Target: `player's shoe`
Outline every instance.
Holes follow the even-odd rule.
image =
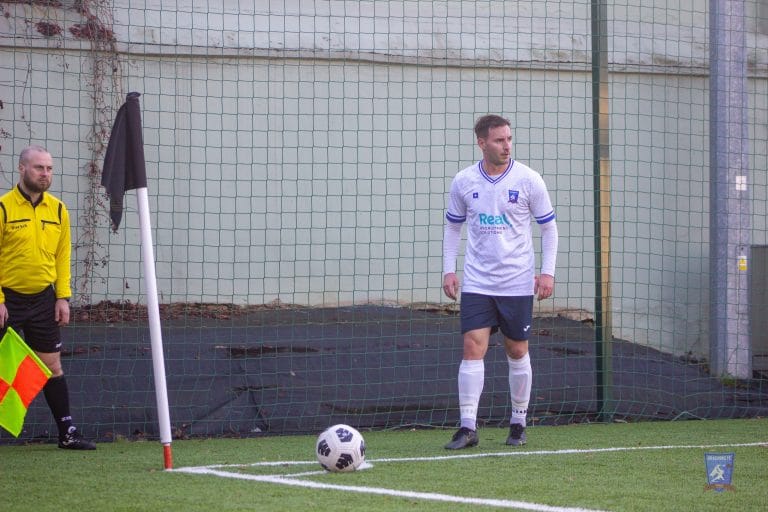
[[[445,445],[445,449],[456,450],[470,447],[478,445],[479,439],[475,430],[472,430],[466,427],[461,427],[453,436],[451,442]]]
[[[509,435],[506,441],[506,445],[513,446],[521,446],[526,444],[526,439],[525,426],[518,424],[511,424],[510,427]]]
[[[77,429],[73,425],[65,435],[59,438],[58,447],[63,449],[78,450],[95,450],[97,446],[93,442],[85,440]]]

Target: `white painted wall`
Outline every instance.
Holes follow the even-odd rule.
[[[111,12],[119,59],[114,82],[104,81],[111,119],[128,91],[140,91],[160,302],[295,303],[308,305],[377,302],[440,302],[443,205],[452,175],[478,157],[471,126],[478,115],[497,111],[513,119],[516,157],[542,172],[555,200],[561,237],[556,297],[541,309],[594,309],[594,250],[589,2],[284,1],[280,2],[116,0]],[[682,353],[706,354],[708,263],[708,1],[632,1],[609,8],[611,84],[614,336]],[[77,238],[84,239],[88,179],[84,178],[92,153],[88,143],[93,120],[91,43],[74,37],[68,29],[85,20],[66,1],[61,8],[0,4],[6,16],[0,16],[0,130],[0,183],[5,190],[15,182],[16,154],[30,141],[49,146],[61,172],[53,189],[71,205]],[[123,224],[118,234],[110,234],[105,211],[100,210],[97,244],[76,249],[75,278],[82,299],[142,301],[143,290],[135,196],[129,192]],[[750,143],[754,206],[753,243],[766,243],[768,40],[764,21],[766,1],[749,3],[748,57],[750,64]],[[39,21],[60,25],[63,33],[46,38],[39,33]],[[102,264],[87,270],[81,263],[90,249]]]

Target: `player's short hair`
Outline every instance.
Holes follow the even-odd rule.
[[[481,117],[477,120],[474,127],[474,131],[477,138],[486,138],[490,129],[502,126],[512,126],[509,120],[501,116],[493,114],[489,114]]]
[[[38,145],[30,145],[23,149],[20,154],[19,159],[19,165],[23,165],[26,164],[31,153],[49,153],[47,149],[42,146]]]

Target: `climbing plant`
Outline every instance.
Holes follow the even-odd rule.
[[[108,142],[113,117],[122,94],[120,83],[121,73],[120,60],[113,31],[113,18],[111,2],[107,0],[80,0],[75,3],[75,8],[82,16],[84,22],[70,26],[69,31],[75,38],[90,41],[91,74],[86,77],[92,100],[92,123],[88,138],[90,158],[83,168],[87,183],[76,244],[80,252],[80,261],[83,271],[76,283],[78,304],[91,304],[91,280],[101,278],[98,270],[106,267],[108,260],[107,248],[100,242],[100,230],[104,229],[108,218],[104,191],[101,186],[101,167]]]

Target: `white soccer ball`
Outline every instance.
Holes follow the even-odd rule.
[[[316,444],[316,452],[317,460],[324,469],[331,472],[347,472],[356,470],[365,460],[365,441],[359,431],[352,427],[344,424],[338,424],[328,428],[318,436]]]

